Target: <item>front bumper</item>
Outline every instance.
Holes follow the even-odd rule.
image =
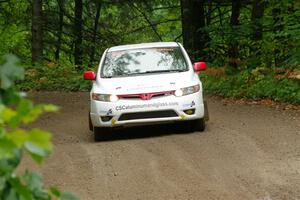
[[[93,126],[98,127],[105,127],[128,126],[142,125],[149,124],[170,123],[178,121],[199,119],[204,117],[204,109],[202,93],[198,92],[196,93],[180,97],[176,97],[172,95],[163,97],[152,98],[151,100],[131,99],[121,99],[117,102],[104,102],[91,100],[91,110],[90,115]]]

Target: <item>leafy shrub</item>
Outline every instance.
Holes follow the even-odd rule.
[[[11,200],[49,200],[53,199],[64,200],[73,200],[78,199],[73,194],[61,192],[55,188],[45,189],[43,185],[41,176],[36,173],[27,171],[23,175],[17,176],[14,172],[20,163],[24,153],[28,153],[35,162],[39,164],[43,162],[44,158],[50,155],[52,151],[51,134],[38,128],[28,129],[20,128],[34,121],[43,113],[46,112],[53,112],[57,111],[57,106],[43,104],[35,105],[29,100],[24,98],[20,94],[15,88],[14,81],[22,79],[24,70],[18,64],[18,59],[14,56],[10,55],[2,58],[0,65],[0,79],[1,83],[0,88],[0,199]]]
[[[50,62],[42,65],[31,67],[26,69],[25,76],[25,80],[24,80],[18,84],[20,89],[26,91],[33,90],[37,91],[41,90],[48,91],[87,91],[90,87],[90,82],[83,80],[83,74],[73,67],[68,65],[58,64]]]
[[[235,73],[221,77],[214,77],[210,75],[203,74],[201,78],[202,78],[205,90],[221,96],[228,97],[248,98],[253,99],[259,99],[268,98],[272,99],[276,101],[288,102],[289,103],[300,104],[300,81],[287,78],[277,79],[275,78],[275,74],[270,73],[266,74],[253,75],[250,70],[246,70],[241,72],[234,74]]]

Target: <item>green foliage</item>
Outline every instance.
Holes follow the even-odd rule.
[[[31,24],[27,22],[29,22],[31,17],[30,14],[31,13],[30,8],[30,1],[11,0],[9,1],[0,1],[0,28],[1,26],[0,33],[0,56],[8,53],[12,53],[18,56],[27,61],[30,56],[31,50],[30,45],[31,44],[25,41],[30,41],[30,30]]]
[[[227,97],[247,98],[254,99],[260,99],[269,98],[278,101],[286,102],[296,104],[300,104],[300,81],[286,78],[278,79],[275,78],[274,74],[267,74],[253,75],[250,71],[246,70],[242,72],[221,77],[218,78],[206,75],[202,75],[202,79],[204,83],[204,89],[209,92],[222,96]]]
[[[230,26],[231,6],[223,6],[211,13],[213,19],[210,25],[205,28],[209,34],[211,39],[206,50],[208,59],[213,66],[228,66],[228,52],[230,41],[234,40],[238,46],[238,58],[234,62],[238,64],[238,69],[226,67],[226,74],[220,77],[209,75],[204,75],[204,86],[206,90],[222,96],[231,97],[258,99],[269,98],[278,101],[300,104],[300,81],[291,79],[286,76],[281,77],[277,77],[275,73],[276,69],[293,68],[299,68],[300,59],[299,55],[300,37],[299,21],[300,17],[300,5],[291,0],[278,1],[272,0],[265,3],[265,7],[261,18],[255,20],[251,17],[254,11],[253,4],[244,4],[241,9],[240,19],[240,25],[233,27]],[[253,34],[257,25],[261,26],[262,37],[254,38]],[[262,68],[265,73],[258,73]]]
[[[12,55],[7,55],[0,58],[0,104],[4,104],[15,103],[19,100],[19,95],[16,91],[14,87],[14,81],[16,80],[20,80],[24,78],[24,72],[23,68],[19,67],[18,62],[19,62],[18,58]]]
[[[6,56],[0,66],[1,75],[0,78],[1,83],[0,92],[0,162],[0,199],[11,200],[49,200],[53,199],[68,200],[74,200],[79,199],[69,193],[62,193],[57,189],[51,188],[50,190],[46,190],[43,185],[41,176],[33,172],[26,171],[23,175],[17,176],[14,172],[20,163],[24,153],[28,153],[35,162],[39,164],[43,162],[44,158],[50,155],[52,151],[51,134],[38,128],[27,129],[21,128],[35,121],[43,112],[54,112],[59,109],[55,106],[46,104],[34,105],[31,101],[20,96],[14,85],[14,81],[23,78],[23,70],[18,64],[18,59],[13,56]],[[12,100],[11,95],[13,94],[17,99]]]
[[[153,29],[153,27],[164,41],[171,41],[178,37],[181,33],[180,12],[179,1],[175,0],[162,1],[164,0],[141,1],[137,0],[133,1],[102,1],[83,1],[83,41],[82,45],[83,59],[84,63],[94,64],[99,61],[102,52],[107,48],[114,45],[122,44],[159,41],[158,37]],[[55,53],[59,47],[59,61],[73,63],[74,41],[76,37],[76,32],[74,32],[74,1],[64,1],[45,0],[43,3],[43,58],[48,61],[56,60]],[[17,0],[12,0],[0,2],[0,44],[0,55],[8,53],[12,53],[18,55],[22,60],[29,64],[31,56],[31,29],[32,5],[33,1]],[[100,16],[95,36],[93,31],[96,22],[97,2],[101,2]],[[95,60],[90,60],[91,51],[95,45]],[[60,13],[63,17],[62,28],[60,22]],[[58,3],[63,2],[62,7]],[[96,36],[96,41],[93,40]]]
[[[23,79],[23,75],[24,71],[23,68],[18,67],[17,64],[19,60],[14,56],[12,55],[6,55],[8,56],[4,56],[4,63],[5,64],[1,65],[0,72],[0,77],[1,83],[0,88],[5,90],[6,89],[10,88],[13,84],[15,80],[19,79]]]
[[[223,66],[228,65],[228,51],[230,42],[234,41],[238,46],[239,53],[237,62],[240,69],[249,68],[253,69],[257,67],[279,68],[299,65],[300,61],[299,53],[300,39],[300,30],[299,26],[300,12],[299,4],[289,0],[279,1],[272,0],[270,1],[265,1],[265,7],[262,18],[258,20],[252,20],[253,5],[245,3],[242,5],[240,17],[240,25],[233,27],[230,26],[231,9],[231,5],[223,6],[216,9],[209,15],[212,19],[211,23],[204,30],[209,33],[210,39],[208,42],[208,47],[205,51],[207,60],[217,66]],[[254,39],[253,36],[253,32],[255,27],[254,22],[258,22],[261,26],[262,38]],[[277,10],[276,16],[274,14],[275,10]]]
[[[232,1],[225,2],[219,1],[204,1],[206,22],[203,30],[197,30],[199,34],[206,32],[209,37],[202,41],[202,36],[190,38],[195,44],[206,43],[207,48],[197,50],[190,54],[196,54],[201,51],[208,62],[213,66],[226,66],[230,63],[237,64],[238,69],[231,69],[227,71],[228,77],[218,80],[207,77],[207,88],[222,95],[255,98],[269,97],[278,100],[293,102],[298,102],[298,83],[289,79],[274,79],[272,72],[254,78],[250,71],[259,67],[273,69],[295,67],[300,68],[300,3],[292,0],[259,1],[265,5],[261,14],[255,15],[261,9],[255,9],[255,1],[242,1],[238,19],[239,23],[234,26],[231,25]],[[82,51],[83,63],[92,65],[97,64],[103,51],[111,46],[132,43],[164,41],[182,41],[181,11],[185,9],[178,0],[128,1],[102,1],[83,1],[83,22]],[[18,87],[24,91],[36,90],[85,91],[90,88],[90,83],[82,80],[82,71],[73,66],[74,54],[74,42],[77,34],[74,30],[74,1],[64,1],[44,0],[43,5],[43,59],[46,63],[27,67],[24,80],[18,82]],[[23,0],[0,1],[0,44],[0,53],[13,53],[19,56],[30,66],[31,44],[31,26],[30,22],[32,15],[31,11],[32,2]],[[1,83],[0,92],[0,102],[7,104],[16,104],[20,94],[15,93],[14,87],[9,87],[16,78],[21,79],[18,74],[22,74],[22,68],[9,67],[18,62],[15,58],[9,58],[10,62],[0,68]],[[237,58],[229,58],[230,48],[233,44],[237,46],[238,53]],[[101,2],[100,13],[100,19],[96,21],[97,6],[96,2]],[[15,71],[14,77],[10,77],[5,74]],[[261,36],[253,37],[256,30],[260,32]],[[195,20],[192,15],[189,20]],[[3,58],[2,63],[8,58]]]

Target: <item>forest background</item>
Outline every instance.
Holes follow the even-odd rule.
[[[206,91],[228,97],[259,99],[269,99],[298,104],[300,103],[300,70],[299,66],[300,56],[300,2],[291,0],[151,0],[43,0],[0,0],[0,55],[9,54],[15,54],[21,59],[25,69],[25,79],[18,84],[21,90],[35,90],[86,91],[90,88],[89,83],[82,80],[82,72],[89,69],[96,70],[102,53],[106,48],[117,45],[147,42],[170,41],[175,41],[183,43],[193,61],[205,60],[210,68],[201,75]]]

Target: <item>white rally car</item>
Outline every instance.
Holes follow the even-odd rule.
[[[205,62],[198,62],[193,65],[190,60],[185,50],[181,44],[174,42],[161,42],[157,43],[150,43],[130,45],[118,46],[107,49],[102,56],[97,73],[90,71],[84,72],[84,79],[93,81],[93,85],[90,94],[91,103],[89,117],[90,129],[94,131],[95,141],[100,140],[104,138],[113,127],[117,127],[161,123],[171,123],[184,121],[191,131],[203,131],[205,128],[205,107],[203,101],[203,87],[198,75],[199,70],[205,70],[206,66]]]

